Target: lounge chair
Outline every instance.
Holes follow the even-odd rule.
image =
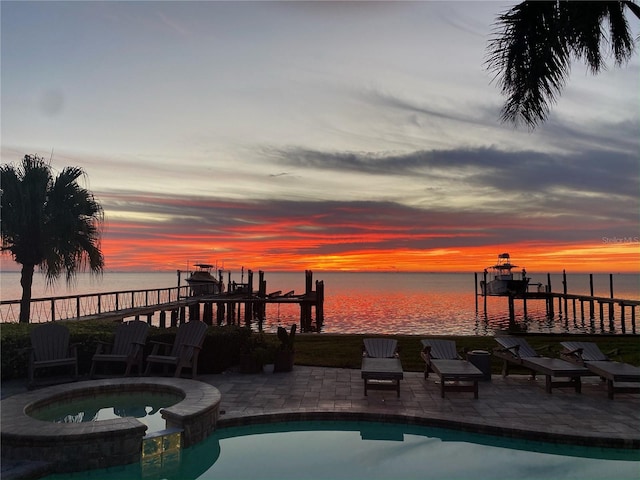
[[[147,358],[147,366],[145,372],[145,376],[151,373],[152,365],[157,363],[164,365],[164,372],[166,375],[168,366],[175,366],[174,377],[180,377],[183,368],[191,368],[193,378],[197,377],[198,356],[204,342],[205,336],[208,326],[203,322],[194,320],[180,325],[173,344],[163,343],[165,342],[150,341],[154,345],[152,352]],[[159,351],[162,347],[163,352]]]
[[[421,356],[425,362],[424,378],[428,378],[429,371],[436,373],[440,379],[441,398],[445,398],[445,391],[458,391],[473,392],[476,400],[478,397],[478,380],[482,380],[484,376],[483,372],[474,365],[463,359],[456,350],[456,345],[455,341],[438,339],[421,339],[422,347]]]
[[[455,360],[461,360],[462,358],[456,348],[456,342],[452,340],[432,339],[422,339],[421,342],[423,348],[420,354],[425,362],[424,376],[425,380],[433,370],[431,364],[432,360],[440,359]]]
[[[502,346],[493,350],[493,354],[504,361],[502,374],[507,377],[509,364],[518,365],[530,370],[533,378],[539,373],[545,375],[545,391],[551,394],[554,387],[573,387],[577,393],[581,393],[581,376],[590,375],[589,370],[582,366],[571,363],[561,359],[541,356],[531,347],[525,339],[514,337],[496,337],[495,340]],[[559,377],[565,377],[569,380],[552,380]]]
[[[99,342],[95,353],[92,359],[92,363],[89,375],[92,379],[95,375],[97,365],[101,363],[119,363],[125,365],[124,376],[128,376],[131,372],[132,367],[137,367],[137,373],[142,374],[143,352],[149,327],[147,323],[139,320],[121,323],[116,330],[113,343]]]
[[[36,384],[35,374],[37,370],[48,368],[65,366],[70,368],[72,372],[72,380],[78,380],[77,344],[69,344],[70,338],[70,334],[68,328],[61,324],[53,322],[49,322],[38,326],[33,329],[30,334],[31,344],[28,371],[28,388],[33,388]]]
[[[403,378],[403,369],[399,358],[397,342],[395,339],[375,338],[363,339],[363,354],[361,372],[361,377],[364,381],[364,394],[367,395],[369,389],[390,390],[396,390],[398,398],[400,395],[400,382]]]
[[[624,386],[616,385],[616,382],[640,382],[640,367],[612,360],[600,350],[597,344],[592,342],[570,342],[560,342],[564,350],[560,355],[569,361],[585,366],[593,373],[599,376],[607,382],[608,398],[614,399],[614,393],[640,393],[640,387],[633,386]]]

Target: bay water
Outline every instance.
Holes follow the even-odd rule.
[[[329,333],[434,335],[493,335],[509,327],[508,301],[506,297],[486,297],[486,311],[483,297],[477,297],[474,273],[424,273],[314,272],[312,280],[323,280],[325,288],[324,321],[322,332]],[[614,309],[615,318],[613,323],[609,322],[607,305],[604,314],[604,322],[600,321],[597,302],[593,319],[586,303],[582,311],[578,301],[575,313],[570,301],[567,311],[561,311],[556,304],[554,317],[548,317],[544,300],[529,300],[525,309],[522,301],[515,300],[515,316],[518,327],[532,333],[622,333],[618,306]],[[35,273],[32,298],[174,287],[178,285],[178,276],[175,272],[107,272],[98,277],[82,272],[70,286],[62,280],[51,286],[47,284],[43,275]],[[611,279],[615,298],[640,300],[640,275],[628,274],[593,274],[594,296],[610,297]],[[277,291],[303,293],[305,288],[305,272],[265,272],[268,293]],[[299,322],[300,310],[297,304],[268,304],[263,330],[271,332],[281,325],[286,326]],[[3,301],[19,299],[21,295],[20,272],[0,272],[0,297]],[[566,274],[568,293],[586,295],[590,293],[590,278],[588,274]],[[563,274],[550,274],[552,291],[563,292]],[[547,273],[528,272],[532,284],[547,285]],[[247,273],[231,272],[231,280],[241,283],[247,281]],[[627,307],[626,332],[631,334],[630,311]],[[254,290],[257,290],[257,272],[254,272]],[[152,322],[157,325],[159,321],[156,314]],[[186,276],[182,273],[182,286]]]

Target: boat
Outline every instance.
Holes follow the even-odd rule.
[[[526,277],[526,271],[524,268],[518,277],[511,271],[518,266],[513,264],[512,265],[509,253],[502,253],[498,255],[498,260],[496,264],[486,268],[484,271],[484,280],[480,281],[482,295],[489,296],[502,296],[523,294],[527,292],[529,281],[530,279]]]
[[[211,294],[218,294],[224,292],[224,284],[219,280],[215,278],[211,272],[213,265],[209,264],[195,264],[195,266],[199,268],[186,279],[187,284],[190,286],[190,296],[197,296]]]

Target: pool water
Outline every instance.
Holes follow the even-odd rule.
[[[571,446],[476,434],[447,429],[372,422],[319,422],[276,423],[219,429],[204,442],[185,450],[168,454],[165,459],[155,459],[149,463],[89,472],[50,476],[46,479],[96,479],[101,480],[142,479],[194,480],[233,479],[332,479],[400,480],[409,479],[507,479],[512,480],[535,479],[607,479],[638,479],[640,472],[640,453],[636,450],[621,450]]]
[[[28,413],[31,417],[41,420],[59,423],[76,423],[93,422],[126,417],[134,417],[147,426],[147,433],[156,432],[165,428],[166,421],[161,416],[160,410],[176,404],[181,400],[182,396],[175,394],[156,392],[152,393],[144,392],[134,392],[130,393],[105,393],[98,396],[81,397],[70,400],[57,402],[47,406],[34,409]]]

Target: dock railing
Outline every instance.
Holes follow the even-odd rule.
[[[38,323],[84,317],[147,307],[152,307],[176,302],[189,294],[189,286],[187,286],[153,289],[118,291],[89,294],[61,296],[31,299],[31,323]],[[2,300],[0,304],[0,322],[19,322],[20,300]]]

